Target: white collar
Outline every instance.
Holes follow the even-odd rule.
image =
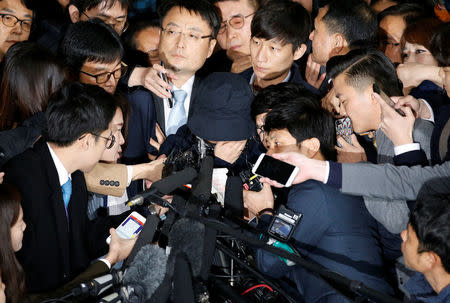
[[[47,143],[51,156],[56,167],[57,173],[58,173],[59,181],[61,186],[67,182],[69,178],[70,180],[71,178],[71,174],[69,174],[67,170],[64,166],[63,164],[54,151],[48,143]]]
[[[192,90],[194,81],[195,79],[195,74],[190,78],[183,84],[181,88],[175,87],[177,86],[172,83],[171,82],[172,87],[172,91],[178,90],[180,89],[186,92],[188,94],[186,95],[191,95]]]
[[[291,75],[291,71],[290,69],[288,74],[282,82],[283,83],[288,82],[289,79]],[[252,85],[253,85],[253,83],[255,79],[255,73],[253,72],[251,77],[250,80],[249,84]]]

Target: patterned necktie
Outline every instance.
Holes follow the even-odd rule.
[[[179,127],[187,123],[187,117],[186,112],[184,107],[184,103],[187,93],[183,90],[175,90],[173,94],[175,102],[174,106],[171,110],[168,119],[166,130],[166,135],[175,134]]]
[[[64,205],[67,213],[67,210],[70,199],[72,192],[72,185],[71,180],[69,177],[68,181],[61,186],[62,188],[63,197]]]

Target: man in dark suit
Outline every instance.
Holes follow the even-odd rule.
[[[375,235],[375,221],[362,204],[362,199],[341,194],[338,190],[317,181],[310,181],[295,186],[290,190],[286,206],[290,210],[303,216],[295,228],[291,239],[284,242],[267,239],[270,244],[299,252],[305,258],[352,279],[362,281],[365,285],[385,293],[392,293],[392,289],[383,278],[384,271],[382,257]],[[335,136],[332,118],[318,104],[317,100],[299,96],[295,104],[276,106],[267,114],[264,127],[268,144],[268,153],[287,151],[293,151],[314,159],[332,159],[336,157],[335,145]],[[293,281],[306,302],[349,302],[346,298],[339,294],[320,278],[300,266],[295,266],[285,260],[263,250],[257,250],[256,257],[258,267],[264,272],[276,278],[287,277]],[[269,185],[265,183],[262,192],[244,191],[244,202],[251,214],[260,218],[259,227],[266,228],[273,218],[273,196]]]
[[[23,197],[22,206],[25,220],[28,226],[24,233],[23,246],[18,257],[26,273],[28,292],[41,292],[56,288],[69,281],[88,267],[90,261],[106,253],[106,240],[108,227],[106,222],[90,223],[87,216],[87,191],[83,173],[92,169],[100,159],[105,149],[112,147],[115,143],[111,121],[115,113],[118,103],[116,99],[102,89],[95,86],[76,83],[64,85],[51,99],[46,113],[47,125],[43,138],[33,147],[9,161],[5,167],[7,182],[17,185]]]
[[[202,67],[206,60],[212,53],[216,44],[216,38],[220,25],[220,18],[215,8],[210,2],[203,0],[171,0],[163,2],[159,9],[159,13],[161,21],[161,34],[159,48],[160,57],[166,69],[174,73],[169,79],[172,89],[172,102],[167,99],[162,99],[153,94],[152,95],[155,106],[157,121],[165,135],[174,134],[180,126],[184,125],[192,114],[193,102],[200,79],[195,74]]]

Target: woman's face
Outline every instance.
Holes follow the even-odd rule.
[[[1,275],[1,271],[0,273],[0,303],[6,303],[5,289],[5,285],[2,281]]]
[[[438,63],[433,56],[430,51],[423,46],[423,45],[406,42],[402,53],[403,57],[404,63],[416,63],[428,65],[438,66]]]
[[[15,223],[11,228],[11,239],[12,247],[14,251],[15,252],[19,251],[22,247],[22,244],[23,234],[26,227],[26,223],[23,220],[23,212],[21,206],[19,216],[16,222]]]
[[[105,149],[102,155],[101,160],[107,162],[115,163],[120,158],[122,151],[121,147],[125,142],[124,138],[122,134],[122,130],[124,122],[122,111],[120,108],[117,108],[116,112],[111,122],[113,130],[113,134],[116,140],[114,145],[109,149]]]

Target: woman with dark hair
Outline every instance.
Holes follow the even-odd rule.
[[[47,49],[35,43],[29,42],[21,42],[14,45],[9,49],[4,58],[3,76],[0,85],[0,130],[12,129],[16,127],[32,116],[45,110],[49,96],[59,88],[66,77],[62,63]]]
[[[7,184],[0,184],[0,267],[3,281],[6,286],[5,292],[7,301],[13,303],[22,302],[25,289],[25,284],[24,273],[22,267],[16,258],[15,253],[21,249],[23,235],[26,225],[23,219],[23,212],[21,206],[21,193],[14,187]]]

